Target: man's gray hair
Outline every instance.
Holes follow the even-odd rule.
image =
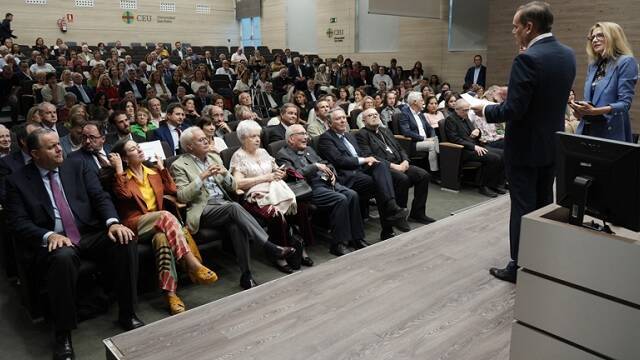
[[[236,132],[239,139],[241,141],[251,134],[256,132],[260,133],[262,131],[262,127],[256,121],[252,120],[242,120],[238,125]]]
[[[44,102],[41,103],[37,105],[38,111],[38,112],[42,114],[46,112],[48,107],[50,106],[54,106],[55,107],[52,103],[44,101]]]
[[[421,92],[413,91],[411,91],[407,96],[407,104],[410,106],[414,103],[418,101],[422,98],[422,96]]]
[[[182,131],[179,141],[180,141],[180,145],[182,149],[186,150],[188,145],[192,143],[194,135],[194,132],[198,130],[202,130],[200,128],[196,126],[192,126]]]
[[[456,100],[455,110],[456,109],[457,111],[457,109],[469,104],[465,99],[461,98],[460,98]]]
[[[301,129],[304,130],[304,128],[302,125],[298,124],[295,124],[288,127],[287,128],[285,134],[285,140],[287,140],[288,141],[290,137],[294,134],[298,132],[297,130]]]
[[[342,108],[338,107],[337,108],[330,110],[328,114],[328,119],[330,123],[333,121],[334,116],[335,116],[339,113],[341,113],[345,115],[346,117],[346,113]]]
[[[211,112],[213,109],[214,105],[207,105],[205,106],[204,106],[201,112],[201,116],[210,120],[211,120]]]

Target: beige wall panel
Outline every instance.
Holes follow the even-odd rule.
[[[11,6],[11,12],[15,15],[12,27],[20,43],[32,45],[37,37],[42,36],[47,44],[53,45],[58,36],[66,41],[87,42],[92,45],[102,42],[110,42],[119,39],[126,45],[132,42],[162,41],[166,42],[185,41],[194,45],[227,44],[227,39],[231,39],[231,45],[237,45],[239,41],[239,31],[235,17],[234,2],[230,0],[173,0],[176,5],[176,13],[160,12],[159,0],[138,0],[138,10],[129,10],[135,15],[150,15],[152,20],[144,22],[135,20],[130,25],[121,20],[125,10],[119,9],[119,1],[115,0],[106,1],[96,0],[94,8],[76,8],[73,0],[58,1],[50,0],[46,6],[26,5],[22,0]],[[74,16],[74,22],[69,24],[67,33],[59,32],[56,21],[70,12]],[[210,14],[197,14],[195,10],[196,4],[206,4],[210,6]],[[158,22],[160,17],[174,17],[171,23]]]
[[[580,1],[567,1],[547,0],[552,6],[554,14],[554,23],[552,31],[561,42],[573,48],[576,54],[577,66],[577,74],[574,86],[578,99],[582,98],[587,66],[587,58],[585,50],[587,33],[590,27],[597,21],[611,21],[619,23],[624,29],[627,36],[636,55],[640,52],[640,24],[637,19],[640,12],[640,1],[634,0],[618,0],[614,1],[596,0],[587,3]],[[490,0],[488,43],[488,83],[507,83],[512,60],[518,52],[511,32],[513,16],[517,7],[527,1],[497,0]],[[636,94],[633,104],[631,114],[633,132],[640,132],[640,100]]]
[[[287,4],[287,0],[262,0],[262,15],[261,24],[262,42],[264,46],[267,46],[271,49],[282,49],[286,48],[287,24],[286,25]]]

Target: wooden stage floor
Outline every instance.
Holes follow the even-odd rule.
[[[495,360],[508,359],[515,290],[515,286],[492,278],[488,272],[489,267],[505,264],[508,258],[508,231],[509,197],[501,197],[432,224],[350,254],[199,307],[180,315],[167,318],[138,329],[105,340],[108,358],[127,359],[187,359],[191,360],[236,359],[394,359],[452,359]]]

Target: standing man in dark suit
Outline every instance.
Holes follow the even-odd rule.
[[[293,62],[288,68],[288,77],[293,79],[294,85],[297,90],[301,90],[303,91],[307,89],[307,84],[306,82],[307,78],[304,72],[304,69],[302,65],[299,57],[294,57]]]
[[[486,67],[482,63],[482,55],[474,55],[474,66],[470,67],[467,71],[466,76],[465,74],[464,84],[470,88],[473,84],[481,85],[486,90]]]
[[[553,193],[555,150],[555,132],[564,130],[564,117],[569,93],[576,74],[575,55],[571,49],[557,41],[550,31],[554,20],[549,4],[537,0],[519,7],[513,19],[513,33],[522,52],[513,60],[506,99],[501,105],[486,105],[474,106],[473,110],[480,116],[484,116],[489,123],[506,122],[505,143],[504,152],[507,178],[510,186],[511,207],[510,228],[511,260],[504,269],[492,268],[489,272],[499,279],[512,282],[516,281],[521,219],[523,215],[553,202]]]
[[[430,177],[426,170],[410,164],[408,155],[396,140],[390,130],[382,125],[379,113],[374,108],[363,110],[362,115],[365,126],[356,133],[357,142],[364,156],[373,156],[380,160],[385,160],[389,162],[390,170],[394,185],[396,200],[399,206],[407,208],[409,188],[414,186],[414,197],[411,207],[409,219],[418,223],[427,224],[436,221],[426,215],[426,205],[428,194]]]
[[[5,18],[0,25],[0,44],[4,44],[4,40],[8,38],[12,38],[16,40],[17,36],[13,35],[13,30],[11,30],[11,22],[13,19],[13,14],[10,13],[6,13]]]
[[[390,169],[389,162],[385,160],[379,160],[372,156],[365,157],[360,150],[354,136],[348,132],[345,112],[340,108],[336,108],[329,114],[330,129],[321,134],[318,143],[318,149],[321,156],[329,161],[336,168],[339,182],[344,185],[356,191],[360,196],[360,207],[364,218],[367,214],[369,198],[374,194],[380,214],[380,219],[382,227],[381,239],[386,239],[394,236],[393,226],[404,232],[409,231],[410,227],[406,221],[408,213],[406,209],[399,207],[396,201]]]
[[[330,253],[339,257],[351,251],[345,246],[349,245],[358,250],[369,245],[364,239],[363,223],[359,203],[359,197],[357,192],[344,186],[337,182],[335,170],[331,165],[321,159],[312,148],[308,146],[309,137],[303,125],[295,124],[288,127],[286,131],[287,145],[277,153],[276,160],[279,165],[285,165],[301,173],[312,188],[312,194],[311,203],[329,214],[328,218],[332,236]]]
[[[167,143],[173,152],[171,156],[182,153],[179,139],[182,131],[189,127],[184,123],[185,115],[183,107],[178,103],[171,103],[167,108],[166,121],[162,122],[159,127],[152,132],[150,138],[146,139],[149,141],[159,140]]]
[[[119,302],[119,323],[127,331],[144,325],[134,314],[138,260],[137,250],[133,232],[119,223],[118,215],[109,197],[102,189],[96,175],[85,167],[83,162],[74,160],[63,162],[62,151],[57,133],[44,129],[37,129],[27,136],[27,147],[34,161],[10,176],[7,183],[7,212],[14,231],[22,236],[23,254],[27,263],[37,266],[47,289],[55,334],[54,359],[74,359],[74,354],[71,339],[71,330],[75,329],[77,321],[75,297],[80,258],[88,258],[102,264],[105,272],[115,275],[113,279]]]

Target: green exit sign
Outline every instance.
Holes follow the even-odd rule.
[[[336,23],[336,19],[337,18],[334,17],[330,18],[330,23]]]

